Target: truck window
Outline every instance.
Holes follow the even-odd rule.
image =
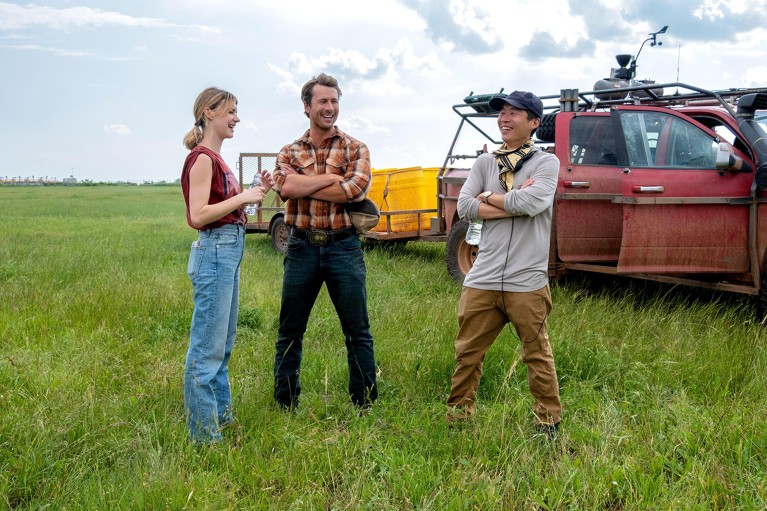
[[[716,169],[716,156],[717,144],[715,140],[699,129],[691,124],[679,121],[674,123],[674,129],[670,133],[668,158],[669,166],[678,167],[691,167],[701,169]]]
[[[678,117],[659,112],[641,111],[621,112],[621,123],[625,137],[630,167],[647,167],[717,169],[715,163],[717,143],[714,138],[694,125]]]
[[[571,119],[570,128],[570,160],[572,164],[593,165],[617,165],[617,159],[613,132],[610,127],[610,116],[576,116]]]
[[[748,146],[736,132],[720,118],[715,116],[709,115],[693,114],[691,117],[713,131],[723,140],[731,144],[737,149],[747,155],[750,159],[754,159],[753,154]],[[759,123],[759,117],[755,118]]]
[[[655,112],[621,112],[621,122],[625,139],[630,167],[651,167],[655,166],[656,151],[660,134],[666,120],[665,116]]]

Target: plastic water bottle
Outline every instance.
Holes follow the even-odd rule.
[[[253,216],[257,214],[258,208],[258,204],[247,204],[245,207],[245,214],[249,216]],[[249,187],[251,189],[255,187],[260,186],[262,182],[262,175],[257,172],[254,177]]]
[[[477,246],[480,241],[482,230],[483,224],[484,223],[480,220],[470,222],[467,230],[465,240],[467,244]]]

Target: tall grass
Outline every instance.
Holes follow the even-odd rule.
[[[281,286],[281,261],[265,235],[249,235],[242,268],[240,328],[231,368],[237,422],[221,445],[200,449],[187,443],[183,418],[182,373],[192,308],[191,287],[184,271],[194,232],[186,226],[180,189],[171,187],[0,188],[0,509],[329,509],[337,510],[588,509],[763,509],[767,506],[766,353],[767,331],[753,321],[752,299],[613,280],[568,278],[553,286],[554,310],[549,321],[564,406],[561,434],[553,444],[534,434],[525,367],[518,362],[517,336],[505,329],[486,358],[476,420],[452,430],[444,423],[445,401],[449,390],[459,288],[445,273],[443,243],[412,243],[390,250],[367,250],[369,306],[379,371],[380,398],[368,415],[358,415],[348,400],[346,358],[338,320],[325,291],[314,309],[305,341],[302,402],[296,413],[283,413],[271,404],[272,364]]]

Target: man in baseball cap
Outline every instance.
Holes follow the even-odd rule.
[[[557,438],[561,413],[561,404],[553,351],[547,332],[547,322],[552,306],[548,277],[548,263],[553,205],[559,172],[559,158],[534,146],[532,135],[539,126],[543,112],[542,100],[530,92],[515,91],[504,97],[495,97],[489,101],[489,107],[498,112],[497,126],[504,144],[492,153],[483,153],[478,156],[459,194],[457,209],[462,221],[483,221],[478,254],[464,281],[458,309],[458,332],[455,339],[456,365],[452,378],[446,420],[451,423],[469,420],[476,413],[477,393],[485,356],[506,323],[512,324],[520,342],[522,362],[527,366],[528,386],[533,398],[533,423],[536,433],[551,439]]]
[[[490,100],[488,104],[491,109],[495,111],[501,111],[505,103],[513,107],[529,111],[533,113],[539,120],[543,115],[543,103],[536,95],[530,92],[520,91],[515,91],[504,97],[495,97]]]

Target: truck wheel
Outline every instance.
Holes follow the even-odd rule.
[[[540,124],[534,136],[541,141],[546,142],[555,142],[555,132],[556,112],[545,114],[541,119]]]
[[[273,247],[278,253],[283,254],[286,252],[290,233],[290,228],[285,224],[282,214],[274,218],[271,225],[270,232],[271,242]]]
[[[469,223],[463,220],[460,220],[453,224],[448,235],[446,243],[446,259],[447,271],[454,280],[462,284],[466,275],[473,265],[478,253],[478,247],[466,243],[465,238]]]

